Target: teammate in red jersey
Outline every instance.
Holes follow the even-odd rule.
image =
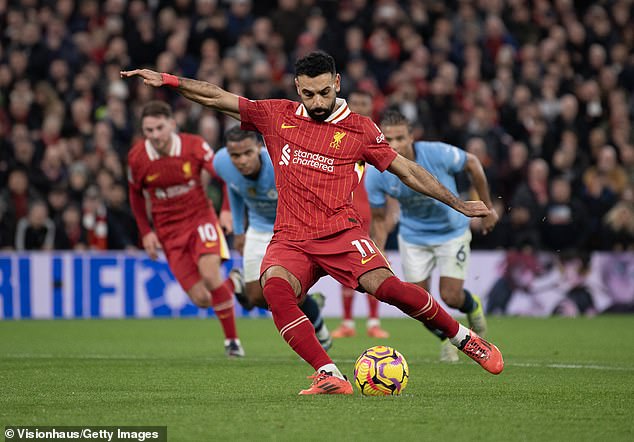
[[[341,338],[352,337],[356,335],[355,324],[352,314],[352,310],[355,290],[342,285],[341,290],[343,309],[343,321],[331,334],[333,338]],[[353,193],[353,205],[359,212],[364,230],[369,231],[371,219],[371,211],[365,186],[364,164],[360,164],[357,170],[361,181]],[[368,306],[367,335],[374,338],[384,339],[389,338],[389,333],[381,327],[378,313],[379,303],[375,297],[371,295],[367,297]],[[361,90],[354,90],[349,94],[347,102],[351,111],[371,118],[373,111],[372,95],[368,92]],[[388,222],[392,219],[392,215],[395,205],[392,199],[388,204],[388,209],[384,220]],[[391,231],[394,226],[385,226],[386,231]]]
[[[261,283],[277,329],[293,350],[316,370],[312,385],[299,394],[352,394],[352,386],[320,345],[308,320],[298,307],[299,298],[320,277],[328,274],[350,288],[357,287],[398,308],[415,319],[444,332],[453,344],[491,373],[498,374],[503,370],[502,355],[496,347],[454,320],[423,288],[399,280],[392,272],[387,261],[360,225],[360,216],[352,204],[352,193],[359,182],[355,168],[358,161],[367,161],[381,171],[387,169],[415,190],[434,198],[470,217],[487,215],[489,210],[482,201],[461,201],[427,171],[390,148],[379,128],[368,118],[350,111],[345,100],[336,98],[340,88],[340,78],[331,55],[318,51],[302,57],[295,64],[295,84],[302,103],[285,100],[265,100],[251,101],[228,92],[214,84],[144,69],[120,72],[122,77],[140,76],[150,86],[171,86],[187,98],[241,120],[243,130],[258,130],[263,136],[274,165],[279,198],[274,234],[261,267]]]
[[[214,154],[209,145],[199,136],[185,133],[177,134],[171,108],[164,102],[154,101],[148,103],[142,110],[141,121],[144,138],[136,143],[128,152],[130,202],[142,239],[143,247],[152,259],[156,259],[158,249],[163,247],[171,270],[194,304],[202,308],[213,308],[222,326],[225,336],[225,351],[228,357],[243,357],[244,353],[236,329],[233,299],[234,283],[229,279],[223,281],[220,270],[221,260],[230,256],[223,232],[218,223],[215,212],[206,196],[201,183],[201,172],[203,168],[213,175],[212,159]],[[149,195],[153,222],[156,232],[151,229],[146,210],[144,191]]]

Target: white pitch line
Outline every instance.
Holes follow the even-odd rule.
[[[624,371],[634,371],[634,367],[628,367],[608,366],[593,364],[560,364],[556,363],[546,364],[524,363],[508,363],[505,365],[509,365],[521,367],[539,367],[546,368],[569,369],[582,369],[601,370]]]
[[[143,360],[155,361],[164,360],[171,360],[174,358],[143,355],[132,355],[128,354],[118,355],[106,355],[96,354],[74,355],[37,354],[25,353],[19,353],[15,354],[7,354],[3,357],[15,359],[49,359],[94,360],[132,360],[136,361]],[[547,364],[517,362],[507,361],[504,366],[509,366],[531,368],[575,369],[601,370],[610,371],[634,371],[634,367],[613,366],[596,364],[570,363],[545,363]],[[247,356],[244,360],[247,362],[281,362],[284,358],[255,358]],[[213,357],[208,356],[190,357],[188,359],[198,359],[202,361],[227,360],[224,356]],[[429,364],[442,364],[436,360],[418,359],[413,362]],[[354,363],[357,359],[335,359],[334,363]],[[456,364],[470,364],[470,361],[464,360]]]

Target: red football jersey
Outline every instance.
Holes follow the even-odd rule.
[[[353,193],[353,205],[360,214],[363,230],[369,231],[371,220],[371,210],[367,191],[365,187],[365,167],[362,167],[358,173],[361,175],[359,184]]]
[[[214,153],[208,144],[200,136],[182,133],[173,135],[172,145],[169,156],[160,156],[148,140],[141,140],[132,147],[128,154],[130,201],[142,237],[151,230],[145,207],[144,190],[149,194],[151,202],[151,211],[155,229],[160,238],[167,234],[182,233],[184,223],[188,225],[192,222],[196,222],[201,215],[208,217],[210,211],[215,223],[215,213],[201,184],[200,175],[203,168],[214,176],[212,161]]]
[[[350,111],[344,99],[338,99],[336,110],[324,123],[311,119],[302,104],[288,100],[264,100],[252,101],[240,97],[240,113],[243,130],[256,130],[262,134],[273,163],[279,197],[274,231],[276,239],[299,240],[324,237],[361,224],[361,216],[352,204],[352,193],[359,184],[358,161],[371,163],[380,171],[385,170],[397,155],[385,140],[381,131],[370,119]]]

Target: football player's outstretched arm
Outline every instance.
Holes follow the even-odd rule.
[[[403,183],[418,192],[422,193],[438,200],[469,217],[484,217],[489,215],[489,210],[482,201],[464,201],[458,198],[435,178],[431,173],[416,163],[407,159],[401,155],[397,155],[388,168],[390,172],[398,176]]]
[[[467,159],[465,165],[465,169],[470,177],[479,197],[490,210],[490,214],[482,219],[482,233],[487,234],[494,228],[498,221],[498,216],[493,206],[490,196],[488,182],[482,165],[476,156],[470,153],[467,153]]]
[[[240,121],[239,104],[239,97],[229,92],[214,84],[208,82],[181,77],[176,77],[172,75],[157,72],[147,69],[137,69],[129,71],[120,71],[121,78],[128,78],[136,76],[143,78],[144,84],[155,87],[160,87],[166,85],[171,86],[182,95],[191,100],[224,113]]]

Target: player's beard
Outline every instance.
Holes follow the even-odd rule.
[[[324,122],[332,113],[334,109],[336,102],[334,99],[329,109],[325,108],[321,108],[307,109],[307,112],[311,118],[315,120],[320,122]],[[323,111],[323,113],[319,114],[314,113],[316,112]]]
[[[151,143],[155,150],[161,154],[162,155],[167,155],[168,153],[169,140],[170,139],[166,140],[156,139],[158,140],[151,140]]]

